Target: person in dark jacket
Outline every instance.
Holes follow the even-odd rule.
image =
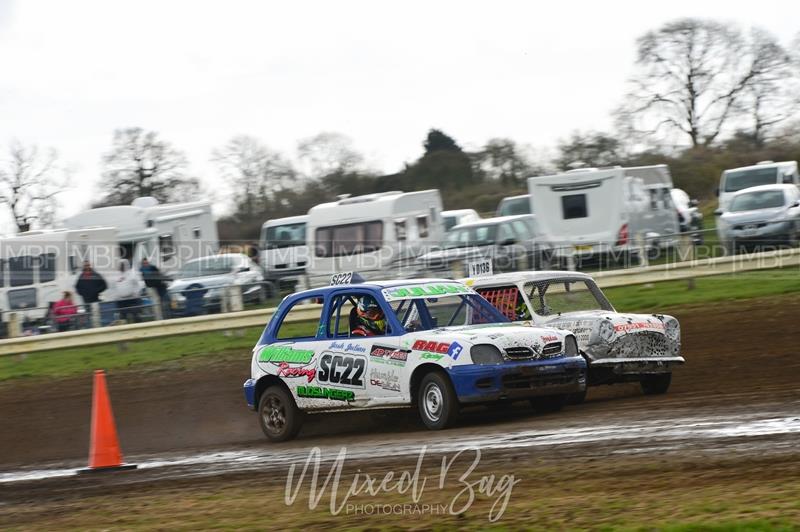
[[[164,277],[156,266],[150,263],[147,258],[143,258],[141,262],[140,271],[145,284],[149,288],[153,288],[158,294],[161,303],[163,316],[167,317],[169,310],[169,295]]]
[[[107,289],[107,284],[104,278],[92,268],[90,263],[87,259],[83,264],[83,268],[75,286],[76,291],[81,297],[86,305],[99,301],[99,295]]]

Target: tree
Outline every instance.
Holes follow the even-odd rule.
[[[59,167],[57,153],[51,149],[41,152],[35,145],[25,146],[17,141],[10,143],[7,159],[0,164],[0,203],[6,206],[19,232],[29,231],[34,223],[42,227],[52,226],[57,206],[56,196],[67,186],[66,172]]]
[[[437,129],[432,129],[428,132],[424,146],[426,154],[438,151],[445,151],[462,152],[461,148],[452,137]]]
[[[304,172],[308,178],[317,179],[333,174],[342,174],[356,172],[364,162],[363,156],[355,150],[351,139],[343,134],[332,132],[323,132],[298,142],[298,159],[304,167]]]
[[[505,138],[495,138],[489,140],[481,150],[472,154],[474,171],[482,180],[500,182],[506,184],[517,185],[523,183],[526,178],[532,175],[541,173],[541,169],[533,166],[524,155],[519,147],[513,140]]]
[[[136,127],[116,130],[114,134],[112,149],[101,159],[104,167],[102,189],[105,195],[97,205],[111,205],[130,204],[136,197],[151,196],[162,202],[183,201],[195,197],[199,183],[196,178],[190,177],[186,174],[187,161],[184,153],[176,149],[168,142],[160,139],[157,132],[148,131]]]
[[[296,173],[290,162],[278,152],[271,150],[256,138],[244,135],[240,135],[232,138],[224,147],[214,150],[212,160],[216,162],[223,176],[233,187],[233,197],[238,214],[249,219],[258,214],[264,214],[266,201],[296,179]]]
[[[622,159],[622,151],[620,141],[616,138],[607,134],[598,132],[590,132],[582,134],[574,131],[569,140],[560,142],[558,148],[560,154],[554,162],[560,170],[568,170],[581,167],[601,167],[612,166],[620,163]]]
[[[710,145],[743,115],[745,100],[754,88],[765,85],[779,66],[773,59],[777,44],[760,31],[753,32],[759,39],[758,44],[749,42],[736,28],[713,21],[686,18],[667,23],[657,30],[648,32],[637,40],[637,71],[631,81],[632,87],[624,105],[616,112],[621,121],[630,124],[633,131],[650,135],[664,131],[676,132],[695,147]]]

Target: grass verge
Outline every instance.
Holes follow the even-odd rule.
[[[157,366],[162,363],[178,361],[187,366],[212,356],[217,359],[246,357],[262,333],[260,328],[242,330],[226,335],[220,332],[196,334],[137,341],[123,345],[113,344],[83,348],[68,349],[16,356],[0,357],[0,382],[12,379],[38,377],[64,377],[88,373],[97,368],[112,370]],[[691,290],[687,281],[668,281],[644,285],[612,288],[605,291],[617,310],[628,312],[673,312],[681,306],[696,305],[800,293],[800,272],[796,268],[755,272],[745,272],[733,275],[699,278]],[[304,327],[301,323],[294,327]]]

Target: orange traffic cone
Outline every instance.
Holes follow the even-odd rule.
[[[136,464],[123,464],[121,451],[106,384],[105,374],[103,370],[95,370],[94,379],[90,443],[89,467],[78,472],[87,472],[130,469],[136,469]]]

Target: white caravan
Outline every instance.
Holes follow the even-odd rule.
[[[528,184],[533,212],[537,212],[537,226],[541,240],[553,248],[557,257],[567,257],[576,253],[586,256],[637,251],[640,237],[648,250],[674,245],[679,228],[677,214],[670,197],[672,182],[668,169],[664,164],[646,167],[598,169],[578,169],[555,175],[528,178]]]
[[[60,299],[63,291],[69,290],[75,294],[75,284],[84,260],[89,260],[94,268],[107,280],[110,289],[102,295],[103,299],[113,299],[111,280],[119,264],[119,251],[115,229],[106,227],[80,230],[53,230],[31,231],[0,239],[0,309],[6,322],[9,311],[18,313],[21,321],[39,320],[46,316],[48,305]],[[81,298],[75,295],[75,302],[82,303]]]
[[[798,172],[798,163],[794,161],[775,162],[771,161],[762,161],[755,165],[726,170],[722,173],[717,193],[719,197],[719,208],[722,212],[726,212],[731,198],[735,192],[756,186],[774,184],[793,184],[800,187],[800,176]]]
[[[74,229],[104,226],[116,228],[121,257],[131,260],[136,267],[145,257],[167,274],[178,269],[188,260],[216,253],[219,247],[216,224],[212,217],[211,204],[205,201],[185,203],[160,204],[153,197],[138,198],[130,205],[103,207],[88,210],[63,220],[66,228]]]
[[[308,248],[306,244],[306,227],[308,216],[302,215],[269,220],[262,225],[260,240],[260,255],[261,265],[265,272],[268,279],[275,280],[302,276],[305,272],[309,257]]]
[[[413,258],[435,246],[441,245],[444,234],[442,216],[442,201],[438,190],[407,192],[396,191],[343,198],[333,202],[317,205],[309,210],[306,236],[310,252],[310,261],[307,269],[310,276],[328,276],[336,272],[357,271],[366,279],[389,276],[385,270],[405,266],[412,268]],[[312,284],[318,284],[317,279],[312,279]]]

